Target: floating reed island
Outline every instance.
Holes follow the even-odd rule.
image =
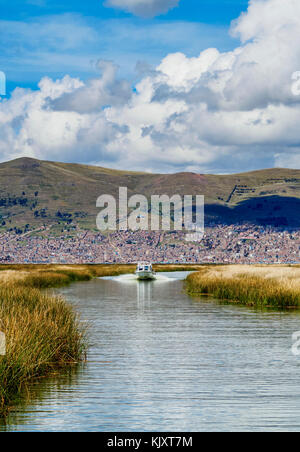
[[[227,266],[203,266],[199,271],[188,276],[186,283],[186,288],[189,294],[194,295],[208,295],[221,300],[225,300],[228,302],[251,306],[283,308],[300,308],[300,266],[295,265],[291,266],[282,266],[278,265],[270,266],[259,265],[255,266],[237,265],[229,265]]]

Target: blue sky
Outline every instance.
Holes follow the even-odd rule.
[[[66,0],[62,1],[48,0],[13,0],[9,2],[6,0],[0,0],[2,18],[6,20],[23,20],[27,18],[41,15],[60,14],[68,13],[72,12],[81,14],[85,16],[94,16],[102,19],[121,18],[127,17],[130,15],[109,7],[105,7],[102,0],[91,0],[84,2],[80,0]],[[182,0],[179,6],[170,11],[162,17],[162,20],[177,20],[196,21],[214,24],[229,24],[232,19],[240,15],[240,12],[247,8],[248,0]]]
[[[247,8],[247,0],[181,0],[179,6],[156,18],[144,19],[114,8],[105,7],[102,0],[90,0],[86,1],[70,0],[59,1],[53,0],[0,0],[1,13],[0,30],[0,69],[7,74],[7,90],[9,94],[16,86],[35,88],[42,77],[46,75],[57,79],[67,74],[84,80],[95,76],[95,62],[99,59],[113,60],[120,68],[119,75],[134,82],[138,76],[135,70],[137,61],[154,66],[167,54],[180,51],[190,57],[199,55],[201,51],[209,47],[216,47],[221,51],[226,51],[236,47],[236,41],[228,35],[228,31],[231,21]]]
[[[215,173],[229,173],[273,167],[300,168],[300,0],[160,0],[0,0],[0,70],[6,73],[8,97],[0,99],[0,161],[26,156],[50,160],[95,164],[106,167],[159,172],[189,171]]]

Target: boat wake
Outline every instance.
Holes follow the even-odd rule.
[[[155,280],[147,281],[139,281],[137,276],[134,274],[127,274],[116,276],[115,276],[102,277],[98,279],[107,280],[112,280],[116,282],[123,283],[144,283],[148,284],[150,282],[155,284],[158,283],[171,282],[173,281],[184,280],[186,277],[190,272],[173,272],[169,274],[157,273],[156,272],[156,276]]]

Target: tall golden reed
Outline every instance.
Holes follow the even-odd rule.
[[[36,289],[8,286],[0,288],[0,329],[6,336],[6,355],[0,357],[0,411],[4,410],[22,390],[30,379],[46,375],[57,366],[73,364],[79,361],[83,358],[86,348],[86,337],[84,329],[72,307],[61,298],[47,295]]]
[[[250,306],[260,306],[282,308],[300,307],[300,269],[294,266],[222,266],[220,267],[203,267],[201,271],[188,276],[186,283],[187,291],[192,295],[210,295],[219,299]]]

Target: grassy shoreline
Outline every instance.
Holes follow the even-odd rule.
[[[51,296],[36,289],[11,286],[0,287],[0,330],[6,334],[6,355],[0,357],[0,413],[5,414],[9,408],[24,391],[28,382],[35,378],[45,377],[59,367],[75,364],[84,359],[86,348],[86,332],[73,308],[64,301],[61,297]]]
[[[25,265],[0,265],[0,285],[9,283],[20,287],[24,287],[42,289],[52,288],[64,286],[75,282],[84,281],[88,281],[96,277],[107,276],[113,276],[134,271],[134,267],[127,265],[58,265],[54,264],[46,265]]]
[[[203,266],[201,270],[188,276],[186,283],[186,290],[191,295],[209,295],[220,300],[225,300],[228,302],[242,305],[260,307],[287,308],[300,308],[300,266],[278,265],[270,266],[256,265],[258,266],[229,265],[227,266],[209,267]]]

